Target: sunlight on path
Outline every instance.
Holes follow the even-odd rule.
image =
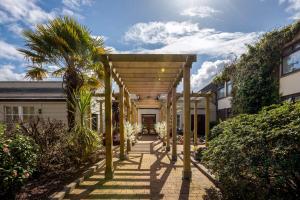
[[[178,199],[182,200],[187,199],[203,199],[203,195],[206,195],[206,190],[214,185],[199,171],[196,168],[192,167],[193,178],[191,182],[182,180],[182,161],[179,157],[176,164],[174,164],[170,161],[171,156],[162,151],[163,148],[161,143],[156,140],[154,136],[144,136],[142,141],[141,141],[133,147],[128,160],[120,162],[121,161],[115,161],[115,168],[114,179],[109,181],[104,181],[104,170],[100,169],[97,173],[85,181],[70,194],[65,197],[65,199],[173,199]]]

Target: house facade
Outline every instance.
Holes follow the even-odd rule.
[[[279,76],[279,91],[281,95],[282,100],[300,100],[300,32],[291,42],[285,45],[283,53]]]
[[[38,116],[44,118],[49,118],[59,120],[67,124],[67,113],[66,100],[62,85],[62,82],[34,81],[35,82],[25,81],[5,81],[0,83],[0,122],[5,123],[11,123],[20,121],[28,121],[30,118]]]

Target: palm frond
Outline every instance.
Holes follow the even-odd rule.
[[[62,67],[64,68],[61,68],[52,72],[52,75],[55,77],[62,77],[66,71],[66,68]]]
[[[48,76],[48,71],[45,69],[41,67],[32,66],[29,70],[27,70],[25,77],[26,78],[28,78],[34,80],[42,80]]]

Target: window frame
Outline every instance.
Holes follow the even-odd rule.
[[[280,72],[282,78],[283,77],[284,77],[294,73],[296,73],[300,71],[300,68],[287,73],[283,73],[284,65],[283,66],[284,58],[285,58],[289,56],[298,51],[300,52],[300,41],[298,41],[294,43],[285,48],[285,51],[284,49],[280,64],[282,66],[280,67],[281,73]]]
[[[36,110],[34,106],[32,105],[29,106],[25,105],[5,105],[3,106],[4,110],[4,122],[8,124],[11,123],[13,123],[21,121],[26,121],[31,119],[31,117],[33,117],[37,116]],[[13,114],[13,108],[14,108],[16,107],[18,111],[17,114]],[[24,114],[25,107],[28,108],[29,113]],[[8,114],[7,112],[7,108],[10,108],[11,110],[11,114]],[[7,118],[8,116],[12,116],[9,118],[13,119],[10,121],[8,121]],[[16,116],[19,118],[16,120],[14,120],[14,116]],[[24,120],[24,115],[27,119]],[[32,110],[33,112],[33,113],[31,112]],[[34,109],[31,109],[32,108]]]
[[[217,97],[218,101],[220,99],[226,98],[226,92],[227,94],[226,90],[225,85],[223,85],[217,88]],[[224,96],[223,97],[219,97],[219,90],[220,90],[223,89],[224,90],[223,94]]]
[[[227,81],[226,82],[226,97],[228,97],[232,96],[232,85],[233,85],[231,80]],[[228,85],[231,85],[231,89],[230,94],[228,94]],[[228,84],[229,83],[231,84]]]

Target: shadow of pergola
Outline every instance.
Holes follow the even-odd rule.
[[[118,160],[114,161],[114,178],[111,180],[104,180],[104,168],[100,169],[97,173],[87,179],[69,194],[66,197],[66,199],[162,199],[166,198],[166,195],[174,195],[169,193],[175,188],[179,188],[173,193],[177,193],[177,197],[174,197],[181,200],[189,199],[190,181],[182,180],[181,177],[181,173],[177,173],[174,176],[174,171],[182,171],[182,164],[174,163],[171,160],[170,156],[165,152],[162,143],[152,138],[152,141],[148,141],[149,147],[148,152],[145,151],[139,152],[140,148],[133,147],[131,152],[127,160],[121,161]]]

